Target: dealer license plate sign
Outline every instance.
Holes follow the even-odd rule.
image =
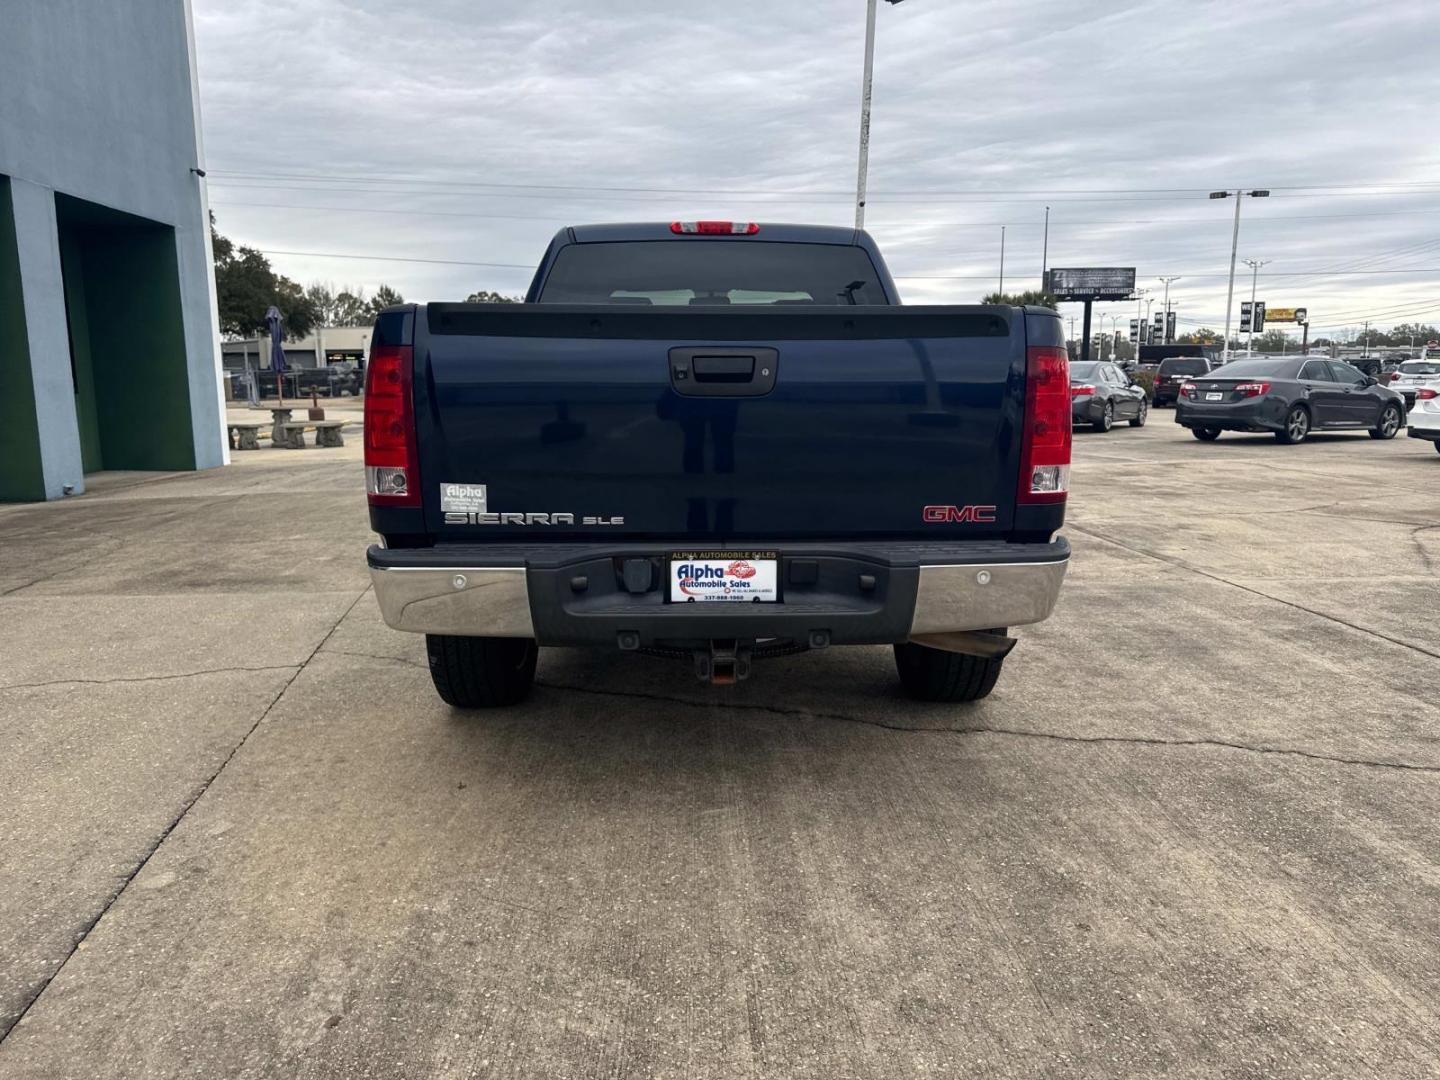
[[[779,556],[775,551],[758,552],[695,551],[672,553],[668,562],[670,602],[779,602]]]

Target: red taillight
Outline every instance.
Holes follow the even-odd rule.
[[[1089,396],[1094,394],[1096,388],[1092,385],[1083,385],[1071,385],[1071,392],[1072,396]]]
[[[1234,387],[1235,391],[1246,397],[1261,396],[1269,392],[1271,384],[1267,382],[1255,382],[1251,383],[1242,383],[1238,384]]]
[[[1417,391],[1417,399],[1422,400],[1433,400],[1440,396],[1440,392],[1432,388],[1422,388]]]
[[[1181,386],[1179,392],[1188,396],[1193,396],[1197,388],[1195,384],[1187,382]]]
[[[739,222],[712,220],[676,222],[670,224],[671,233],[680,234],[725,235],[752,235],[759,232],[759,224],[752,222]]]
[[[413,350],[408,346],[374,345],[366,371],[364,414],[364,459],[368,500],[372,505],[393,506],[420,506],[420,498],[412,390]]]
[[[1068,355],[1064,348],[1037,346],[1028,348],[1024,414],[1021,445],[1021,466],[1018,501],[1027,504],[1064,502],[1068,491],[1068,475],[1071,458],[1071,413],[1069,389]]]

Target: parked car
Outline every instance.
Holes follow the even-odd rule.
[[[1408,433],[1410,437],[1430,441],[1440,452],[1440,385],[1420,387],[1416,393],[1416,403],[1408,418],[1409,428]]]
[[[360,379],[357,371],[342,370],[340,364],[323,368],[307,367],[292,367],[283,373],[283,386],[285,397],[307,397],[314,393],[324,396],[337,397],[345,393],[358,394],[360,389]],[[260,396],[266,398],[275,397],[277,393],[277,381],[275,372],[268,368],[253,372],[257,382]]]
[[[1202,356],[1186,356],[1184,357],[1171,357],[1161,360],[1156,370],[1153,393],[1153,404],[1158,407],[1175,403],[1178,399],[1180,387],[1188,380],[1206,374],[1210,369],[1208,360]]]
[[[1127,420],[1132,427],[1143,427],[1148,416],[1149,406],[1145,391],[1112,363],[1092,361],[1072,364],[1070,368],[1070,387],[1073,423],[1088,423],[1101,432],[1108,432],[1117,418]]]
[[[1425,386],[1440,387],[1440,361],[1430,360],[1411,360],[1400,363],[1386,385],[1404,397],[1407,410],[1412,409],[1416,403],[1418,390]]]
[[[341,361],[329,364],[325,370],[329,373],[331,396],[341,396],[345,394],[358,395],[361,391],[363,378],[359,364],[349,361]]]
[[[1212,441],[1224,431],[1272,432],[1281,443],[1301,443],[1311,431],[1365,429],[1376,439],[1392,439],[1405,422],[1404,398],[1345,362],[1316,357],[1260,357],[1235,361],[1182,385],[1175,421],[1191,430],[1197,439]]]
[[[457,708],[514,704],[531,688],[538,646],[587,647],[689,658],[699,679],[723,685],[748,676],[753,656],[845,645],[892,644],[901,688],[916,700],[962,702],[988,695],[1014,642],[1003,629],[1048,618],[1069,560],[1069,543],[1055,535],[1063,520],[1071,449],[1068,365],[1061,319],[1051,308],[996,306],[899,307],[894,283],[869,234],[849,228],[703,221],[570,227],[553,238],[523,304],[432,303],[388,308],[377,317],[366,374],[365,461],[371,527],[385,540],[366,553],[381,613],[392,629],[426,633],[429,670],[439,697]]]

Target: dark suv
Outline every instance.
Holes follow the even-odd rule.
[[[1158,407],[1167,404],[1174,404],[1178,400],[1180,387],[1189,380],[1208,373],[1209,367],[1208,361],[1202,357],[1172,357],[1161,360],[1156,372],[1153,393],[1153,404]]]

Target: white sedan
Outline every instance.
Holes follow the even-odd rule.
[[[1407,410],[1414,408],[1416,403],[1418,390],[1423,386],[1440,387],[1440,360],[1413,360],[1402,362],[1392,376],[1388,387],[1404,396]]]
[[[1421,386],[1416,392],[1416,402],[1409,415],[1409,437],[1431,441],[1440,452],[1440,385]]]

